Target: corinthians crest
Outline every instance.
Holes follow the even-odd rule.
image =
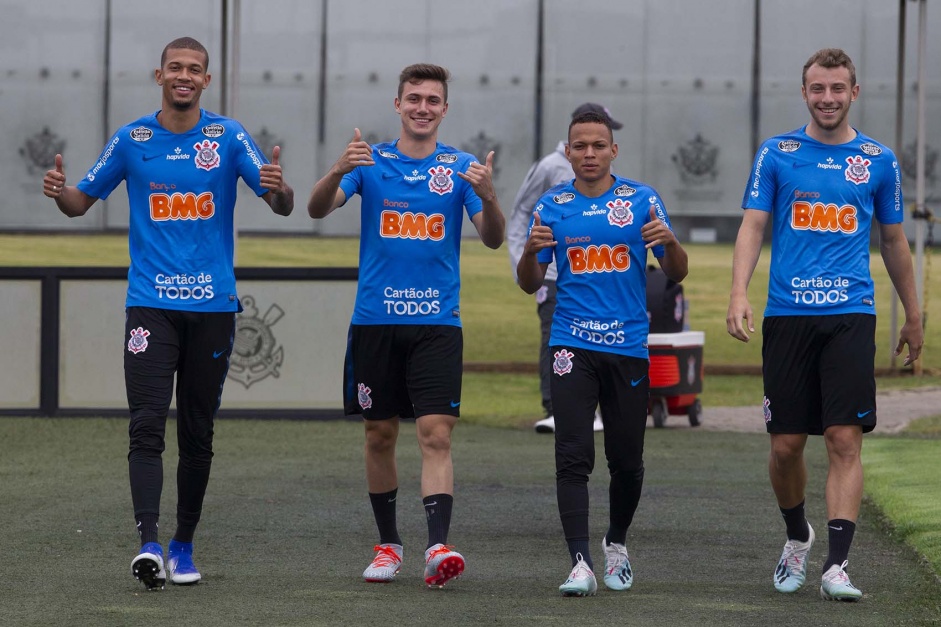
[[[234,345],[230,360],[230,365],[227,377],[237,381],[247,388],[256,382],[269,376],[280,377],[279,369],[283,362],[283,346],[278,345],[271,329],[286,313],[276,304],[272,304],[265,313],[263,317],[259,317],[259,309],[255,307],[255,298],[247,295],[242,300],[244,311],[237,316]]]
[[[41,132],[31,135],[19,150],[20,155],[26,163],[30,175],[34,175],[55,167],[55,154],[64,152],[66,145],[66,141],[52,131],[46,125]]]
[[[678,169],[682,181],[687,184],[698,185],[715,181],[718,173],[717,166],[719,148],[703,138],[699,133],[694,139],[679,147],[676,154],[671,157]]]

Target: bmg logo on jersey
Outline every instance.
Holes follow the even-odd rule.
[[[445,219],[443,214],[436,214],[428,215],[409,212],[400,213],[396,211],[386,210],[381,213],[380,233],[382,237],[391,238],[413,239],[439,241],[445,237]]]
[[[205,192],[198,194],[188,192],[171,194],[157,193],[149,195],[149,203],[152,221],[210,219],[214,214],[213,192]]]
[[[851,205],[844,205],[840,207],[832,203],[797,201],[792,203],[791,227],[795,230],[805,230],[825,232],[836,232],[850,234],[855,233],[858,227],[857,208]],[[794,192],[798,194],[808,196],[814,192]]]
[[[614,246],[605,245],[590,245],[586,247],[572,247],[567,250],[567,256],[571,272],[575,274],[603,272],[623,272],[630,268],[630,247],[625,244],[619,244]]]

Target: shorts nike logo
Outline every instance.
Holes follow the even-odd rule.
[[[213,354],[213,358],[216,359],[226,353],[226,349],[221,351],[214,351]]]
[[[641,383],[646,377],[646,375],[645,375],[639,379],[635,380],[636,379],[631,379],[631,387],[635,387]]]
[[[460,406],[461,402],[460,401],[456,402],[452,401],[450,403],[451,408],[456,408]]]
[[[868,415],[873,410],[869,410],[865,412],[858,412],[857,414],[857,418],[861,419]]]

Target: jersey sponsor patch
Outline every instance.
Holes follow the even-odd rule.
[[[865,142],[860,146],[860,150],[866,154],[872,156],[876,156],[882,154],[883,151],[882,148],[875,144],[869,142]]]
[[[202,127],[201,132],[207,137],[212,138],[216,138],[224,134],[225,130],[224,126],[218,123],[214,123]]]
[[[574,354],[566,349],[562,349],[554,354],[553,369],[554,373],[560,376],[567,374],[572,371]]]
[[[789,153],[797,151],[800,148],[801,144],[799,141],[793,140],[783,140],[778,143],[778,147],[782,152]]]
[[[576,246],[569,247],[565,252],[569,263],[569,268],[572,274],[622,272],[628,270],[631,264],[630,253],[630,247],[626,244],[619,244],[612,246],[603,243],[602,245]]]
[[[457,161],[457,155],[449,153],[443,153],[445,154],[440,154],[436,156],[436,161],[443,163],[453,163]]]
[[[371,388],[362,383],[359,383],[357,389],[357,399],[358,403],[363,410],[368,409],[372,407],[372,400],[370,396]]]
[[[429,183],[429,190],[440,195],[444,195],[452,192],[454,185],[452,177],[453,170],[440,165],[427,170],[431,176]]]
[[[383,157],[389,159],[398,159],[398,156],[396,154],[392,153],[380,149],[376,151],[378,152],[378,154]]]
[[[219,166],[221,159],[217,149],[219,146],[218,142],[207,140],[201,142],[197,142],[193,147],[198,151],[194,161],[197,168],[208,171]]]
[[[137,327],[136,329],[130,329],[130,336],[127,347],[129,351],[135,354],[145,351],[148,346],[147,338],[151,333],[141,327]]]
[[[130,138],[135,141],[140,142],[145,142],[153,137],[153,131],[147,127],[141,126],[134,129],[130,131]]]
[[[845,176],[846,180],[857,185],[868,183],[870,177],[870,173],[868,167],[872,162],[859,155],[845,158],[848,165],[845,171]]]
[[[613,226],[622,227],[633,224],[634,215],[630,208],[633,204],[629,201],[620,198],[607,202],[608,211],[608,222]]]
[[[575,199],[575,194],[568,192],[563,193],[553,197],[553,201],[557,204],[564,204],[570,202]]]
[[[620,185],[613,191],[613,195],[621,197],[626,196],[630,196],[635,194],[637,190],[634,188],[627,185]]]

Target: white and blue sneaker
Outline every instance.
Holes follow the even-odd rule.
[[[833,564],[822,576],[820,591],[821,598],[825,600],[835,600],[851,602],[856,601],[862,597],[863,593],[851,583],[845,571],[848,562],[844,561],[841,565]]]
[[[167,569],[170,575],[170,581],[176,585],[190,585],[195,584],[200,581],[201,577],[192,560],[193,544],[192,542],[187,543],[171,540],[168,546],[168,552]]]
[[[628,554],[625,545],[616,543],[608,543],[606,537],[602,540],[602,546],[605,557],[605,568],[603,580],[607,588],[618,591],[628,590],[632,587],[633,575]]]
[[[132,574],[147,590],[155,590],[165,588],[166,572],[164,568],[163,551],[159,543],[149,542],[142,546],[139,553],[132,561],[131,566]]]
[[[776,590],[783,593],[793,593],[798,591],[805,583],[807,571],[807,557],[815,539],[815,532],[808,522],[809,537],[805,543],[795,540],[788,540],[785,545],[780,559],[775,570],[773,581]]]
[[[594,573],[584,560],[582,555],[579,552],[576,556],[577,561],[571,572],[566,580],[559,588],[561,594],[565,597],[582,597],[595,595],[597,591],[597,582]]]

